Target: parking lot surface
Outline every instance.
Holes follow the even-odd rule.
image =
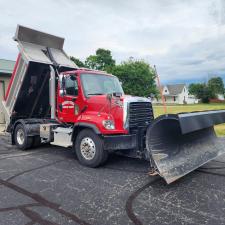
[[[5,136],[0,136],[0,225],[7,225],[60,225],[76,224],[90,225],[131,224],[142,225],[157,224],[161,225],[168,224],[174,225],[179,224],[205,224],[209,225],[225,224],[225,157],[220,157],[172,184],[168,186],[159,176],[151,177],[147,175],[149,163],[144,161],[136,160],[114,155],[110,156],[108,163],[104,166],[96,169],[87,168],[80,165],[71,150],[46,145],[29,151],[21,151],[10,145],[9,138]]]

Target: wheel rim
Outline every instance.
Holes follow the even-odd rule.
[[[92,160],[94,158],[96,151],[96,149],[94,141],[89,137],[86,137],[82,139],[80,146],[81,153],[83,157],[87,160]]]
[[[25,140],[25,134],[23,130],[24,129],[19,129],[17,132],[17,141],[19,145],[23,145]]]

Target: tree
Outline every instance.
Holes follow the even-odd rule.
[[[202,91],[199,93],[201,93],[200,96],[199,96],[203,103],[209,103],[210,99],[210,97],[211,99],[213,95],[211,91],[207,85],[204,85]]]
[[[190,94],[195,96],[200,99],[201,98],[200,96],[202,95],[202,91],[205,85],[206,84],[200,83],[193,83],[191,84],[190,84],[188,89]]]
[[[151,94],[156,94],[158,93],[157,88],[155,82],[155,73],[152,67],[147,63],[143,61],[130,59],[131,60],[126,61],[119,65],[114,66],[110,72],[117,76],[122,82],[123,86],[123,88],[126,94],[141,96],[145,96],[147,97]]]
[[[85,61],[85,66],[91,69],[101,70],[110,71],[115,65],[115,60],[112,58],[111,51],[106,49],[100,48],[96,50],[96,54],[94,55],[90,55]]]
[[[218,94],[222,94],[223,96],[224,92],[224,86],[223,81],[221,77],[213,77],[215,78],[211,78],[208,82],[208,87],[212,94],[211,98],[212,97],[213,98],[217,97]]]
[[[212,93],[208,86],[204,83],[193,83],[189,85],[189,93],[195,96],[196,96],[199,100],[200,98],[203,103],[208,103],[211,97],[212,97]]]
[[[85,64],[79,59],[72,56],[71,55],[70,60],[71,60],[79,67],[85,67]]]
[[[221,77],[214,77],[209,80],[207,84],[201,83],[190,84],[189,87],[189,93],[196,96],[197,98],[201,99],[203,103],[208,103],[211,97],[212,98],[216,98],[218,94],[224,94],[224,86],[223,81]]]

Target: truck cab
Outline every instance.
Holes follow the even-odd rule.
[[[123,127],[123,123],[122,119],[123,115],[122,108],[124,93],[118,78],[112,75],[103,72],[84,69],[78,69],[78,70],[66,72],[59,75],[59,78],[57,92],[57,116],[60,122],[71,123],[85,122],[89,121],[92,124],[104,134],[126,133],[127,132]]]

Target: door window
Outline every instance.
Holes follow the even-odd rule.
[[[65,80],[65,85],[66,95],[77,96],[78,94],[78,86],[76,77],[73,75],[69,75],[71,76],[67,76]]]

